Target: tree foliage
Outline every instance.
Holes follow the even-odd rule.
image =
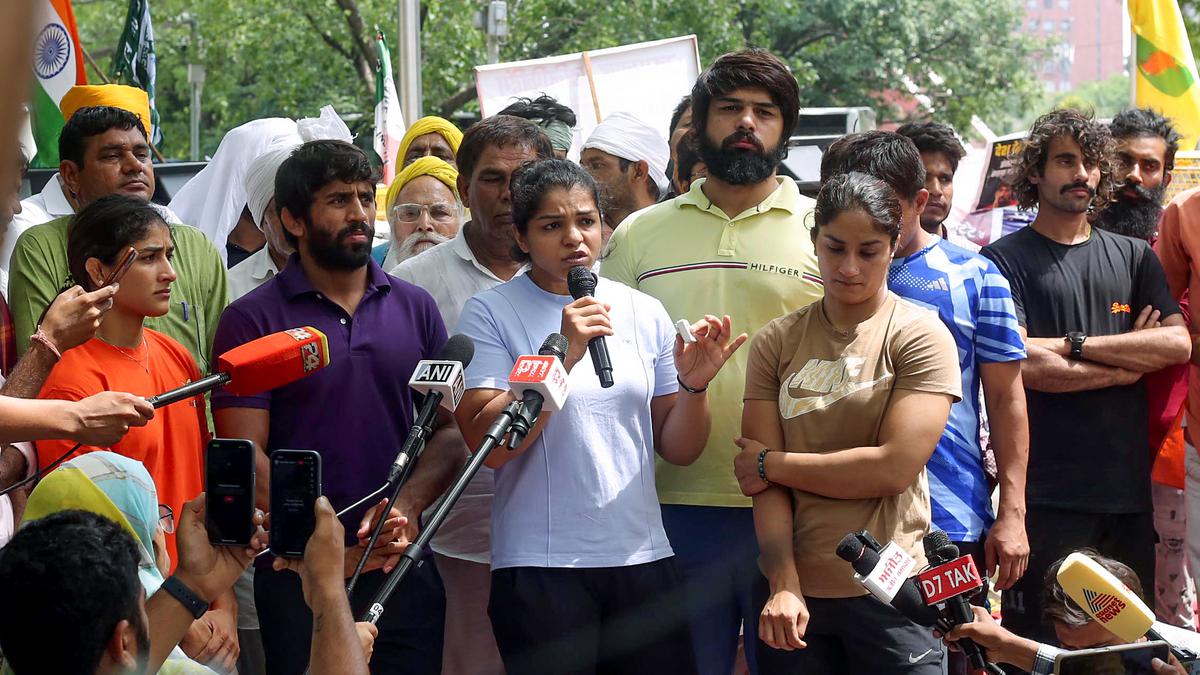
[[[509,0],[510,39],[501,47],[501,60],[511,61],[696,33],[703,64],[722,53],[749,44],[769,48],[789,61],[803,90],[802,100],[809,106],[874,105],[885,119],[898,119],[922,109],[911,103],[920,99],[935,115],[966,131],[972,114],[1001,127],[1041,100],[1032,65],[1039,45],[1015,34],[1022,14],[1017,0],[629,0]],[[396,33],[397,9],[395,0],[152,0],[158,55],[158,104],[165,132],[164,153],[177,158],[187,155],[190,92],[186,67],[190,57],[208,68],[203,92],[202,149],[211,154],[226,130],[257,117],[314,115],[320,106],[332,102],[340,112],[362,114],[357,131],[368,130],[374,95],[372,36],[376,24],[391,38]],[[485,61],[485,39],[473,23],[482,0],[423,0],[423,84],[426,112],[445,115],[475,109],[473,67]],[[106,70],[126,12],[125,0],[75,0],[82,41]],[[185,12],[196,18],[201,46],[192,45]]]

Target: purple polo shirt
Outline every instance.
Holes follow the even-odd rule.
[[[220,388],[212,394],[213,410],[238,407],[270,410],[268,454],[277,449],[315,450],[322,456],[323,490],[336,510],[341,510],[382,486],[414,420],[414,395],[407,383],[419,360],[435,358],[448,337],[435,301],[425,290],[387,274],[373,261],[369,262],[367,289],[353,316],[314,289],[295,254],[282,272],[228,306],[221,316],[214,341],[213,353],[218,355],[255,338],[286,329],[312,325],[328,337],[330,356],[329,366],[291,384],[256,396],[238,397]],[[365,507],[344,516],[348,543],[352,540]]]

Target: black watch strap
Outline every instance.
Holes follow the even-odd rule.
[[[1074,360],[1083,360],[1083,348],[1087,335],[1081,332],[1074,331],[1066,334],[1065,339],[1069,342],[1070,348],[1070,358]]]
[[[159,589],[169,594],[177,600],[197,619],[201,617],[209,610],[210,604],[204,601],[189,588],[175,577],[171,576],[165,580]]]

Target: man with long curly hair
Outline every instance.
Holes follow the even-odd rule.
[[[1142,578],[1153,578],[1155,564],[1146,397],[1141,375],[1188,360],[1191,346],[1184,320],[1170,294],[1161,265],[1146,242],[1090,227],[1088,210],[1107,203],[1112,192],[1114,143],[1110,131],[1087,114],[1072,110],[1055,110],[1037,119],[1015,164],[1010,182],[1021,209],[1038,208],[1034,223],[982,249],[1009,280],[1028,355],[1021,368],[1028,404],[1030,446],[1027,486],[1027,529],[1030,551],[1027,573],[1003,596],[1004,626],[1023,636],[1045,640],[1054,637],[1041,622],[1042,590],[1038,587],[1049,563],[1083,546],[1128,562]]]

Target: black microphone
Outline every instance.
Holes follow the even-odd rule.
[[[931,569],[949,563],[957,561],[960,557],[958,547],[952,543],[945,532],[935,529],[923,538],[923,546]],[[944,600],[944,610],[940,612],[941,617],[952,627],[974,621],[974,614],[966,593],[958,593]],[[984,650],[972,641],[965,638],[957,641],[959,647],[967,657],[973,670],[981,670],[989,667]]]
[[[602,387],[607,388],[613,386],[612,367],[604,336],[599,336],[589,340],[588,347],[595,371]],[[595,275],[588,267],[582,265],[569,269],[567,281],[569,292],[573,298],[577,300],[585,296],[594,295],[597,283]]]
[[[417,365],[409,382],[410,387],[424,395],[424,399],[404,444],[389,472],[389,482],[394,481],[404,470],[406,465],[421,451],[432,432],[432,427],[439,405],[452,412],[458,405],[465,391],[465,381],[463,372],[473,358],[474,348],[472,340],[465,335],[455,334],[446,342],[436,360],[421,360]]]
[[[519,447],[528,433],[536,423],[546,399],[545,395],[538,387],[530,386],[521,393],[522,407],[510,425],[508,445],[510,449]],[[565,358],[566,352],[569,345],[566,337],[558,333],[553,333],[547,337],[538,351],[538,355],[556,357],[560,364]]]
[[[936,627],[939,622],[938,613],[933,608],[926,605],[916,583],[908,577],[898,588],[895,594],[888,603],[913,623],[928,627]],[[871,547],[868,542],[877,542],[868,534],[865,539],[860,532],[847,534],[839,544],[836,550],[837,555],[851,564],[855,571],[863,578],[869,578],[879,565],[881,559],[879,550]]]

